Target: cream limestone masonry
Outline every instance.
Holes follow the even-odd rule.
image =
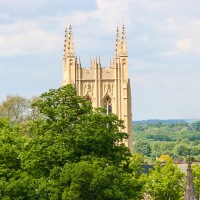
[[[111,112],[117,115],[119,119],[124,120],[125,129],[119,130],[129,133],[129,139],[124,141],[125,144],[130,150],[132,152],[133,145],[132,140],[132,129],[131,96],[130,80],[128,78],[128,54],[126,44],[126,37],[124,24],[122,27],[122,33],[120,38],[119,29],[117,26],[116,40],[115,51],[113,60],[109,64],[108,68],[102,68],[101,65],[100,58],[96,58],[90,61],[90,65],[89,69],[82,68],[80,58],[78,59],[74,52],[74,46],[72,30],[71,24],[68,30],[66,27],[65,34],[64,52],[63,59],[63,80],[62,85],[71,84],[76,88],[78,95],[82,96],[88,101],[92,102],[93,107],[102,107],[106,108],[107,114]]]

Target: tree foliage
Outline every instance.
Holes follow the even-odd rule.
[[[193,131],[195,131],[200,132],[200,121],[195,121],[197,122],[192,123],[191,127]]]
[[[173,159],[168,155],[161,155],[158,159],[157,157],[157,161],[164,162],[166,162]]]
[[[0,190],[1,199],[50,199],[54,200],[61,199],[111,199],[140,199],[142,186],[138,180],[130,163],[130,153],[128,148],[123,144],[123,140],[129,136],[124,132],[120,132],[118,128],[124,128],[122,121],[118,119],[116,115],[112,114],[106,115],[103,109],[93,109],[90,102],[85,101],[82,97],[77,96],[75,89],[70,85],[54,90],[42,94],[38,100],[34,102],[33,106],[40,112],[42,117],[35,119],[28,123],[24,130],[24,125],[14,126],[7,122],[0,123],[6,135],[6,139],[1,138],[2,149],[0,174],[2,175],[0,182],[1,189]],[[7,154],[3,153],[7,150]],[[6,172],[10,171],[10,175]],[[7,147],[8,143],[11,146]]]
[[[2,179],[9,180],[11,177],[16,176],[17,172],[21,169],[21,164],[19,156],[19,152],[22,151],[23,147],[23,143],[26,141],[23,135],[22,135],[20,127],[16,125],[11,127],[8,120],[3,118],[0,118],[0,176]]]
[[[192,172],[194,184],[195,190],[197,197],[197,199],[200,198],[200,165],[196,164],[192,166]]]
[[[151,169],[149,176],[146,177],[146,182],[144,191],[152,197],[152,199],[157,200],[163,199],[164,200],[179,200],[183,198],[184,188],[184,183],[183,181],[185,176],[176,165],[175,166],[172,160],[168,160],[164,166],[161,162],[157,162],[152,171]]]
[[[112,114],[105,115],[105,109],[93,109],[90,102],[85,101],[82,97],[77,96],[75,89],[70,85],[44,93],[38,98],[33,101],[29,101],[28,106],[23,109],[19,109],[21,115],[15,115],[15,105],[19,105],[23,108],[23,104],[17,104],[18,100],[11,101],[8,99],[0,105],[1,112],[0,125],[0,199],[37,200],[62,200],[100,199],[115,200],[128,199],[141,200],[143,193],[150,194],[153,199],[179,199],[183,193],[183,174],[173,164],[171,160],[167,160],[166,165],[156,164],[155,169],[151,171],[149,175],[143,174],[144,169],[142,168],[145,156],[156,156],[155,149],[160,155],[168,149],[173,153],[175,140],[172,134],[168,134],[170,140],[161,142],[156,140],[161,138],[156,137],[149,139],[143,134],[139,139],[136,137],[135,151],[137,154],[131,155],[128,148],[122,143],[129,136],[125,133],[118,130],[124,129],[123,121],[119,120],[116,115]],[[148,127],[145,124],[138,128],[138,132],[144,131],[149,134],[152,130],[157,134],[161,131],[167,134],[167,130],[180,131],[185,136],[185,125],[177,125],[164,126],[160,123],[155,126]],[[4,112],[9,106],[6,105],[11,105],[12,110],[9,115]],[[194,149],[190,148],[191,152],[198,154],[198,148]],[[197,148],[200,143],[195,139],[195,145]],[[178,138],[183,137],[179,133]],[[33,103],[31,108],[30,102]]]
[[[134,145],[134,152],[141,154],[142,154],[149,157],[151,154],[151,149],[150,145],[148,141],[140,140]]]
[[[31,104],[37,100],[37,97],[33,97],[29,99],[28,98],[17,95],[8,95],[5,101],[1,102],[0,107],[0,117],[5,117],[9,119],[9,120],[12,124],[17,122],[17,123],[35,119],[39,117],[40,115],[36,107],[34,108],[31,107]]]
[[[165,155],[165,154],[169,155],[178,162],[186,159],[184,158],[190,154],[196,161],[200,161],[200,135],[196,128],[193,127],[198,127],[198,121],[190,124],[181,122],[183,123],[169,124],[158,123],[154,124],[137,124],[133,125],[133,135],[135,143],[135,146],[140,148],[140,153],[146,154],[146,150],[141,148],[140,147],[140,140],[145,141],[149,143],[151,150],[151,154],[148,156],[150,161],[155,161],[157,157],[161,155]]]

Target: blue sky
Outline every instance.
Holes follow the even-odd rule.
[[[200,118],[200,0],[194,0],[92,0],[42,0],[38,1],[32,0],[0,0],[0,101],[5,100],[7,94],[18,94],[22,96],[30,97],[33,95],[39,95],[43,92],[47,91],[51,88],[57,88],[61,86],[62,78],[62,59],[64,40],[64,33],[66,25],[72,24],[76,55],[81,57],[82,66],[85,67],[89,66],[90,57],[101,56],[102,67],[107,67],[109,59],[113,57],[117,22],[121,27],[124,16],[127,38],[127,42],[129,57],[129,76],[131,80],[132,94],[133,120],[152,119]]]

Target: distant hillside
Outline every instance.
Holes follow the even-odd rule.
[[[159,123],[168,124],[183,123],[192,123],[196,121],[198,121],[198,119],[175,119],[163,120],[155,119],[151,119],[149,120],[134,121],[131,123],[136,124],[154,124]]]

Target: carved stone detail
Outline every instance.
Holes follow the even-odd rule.
[[[83,93],[84,95],[88,94],[92,96],[93,96],[94,92],[94,83],[92,82],[84,82],[83,85]]]
[[[103,82],[103,95],[105,95],[107,93],[111,95],[113,95],[113,92],[114,86],[113,82],[105,81],[107,82]]]

